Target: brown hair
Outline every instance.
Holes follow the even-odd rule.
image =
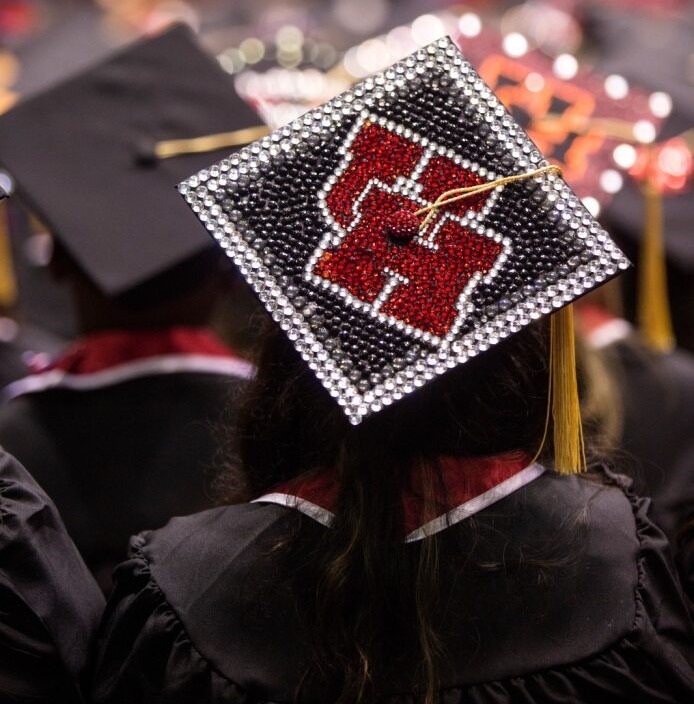
[[[324,531],[320,543],[308,547],[295,535],[288,540],[302,566],[293,576],[296,587],[308,600],[295,599],[308,633],[307,646],[313,657],[304,676],[303,687],[320,687],[326,699],[342,704],[371,703],[384,693],[383,684],[398,666],[398,653],[415,651],[419,665],[412,672],[411,687],[423,703],[433,704],[447,658],[438,635],[444,614],[438,599],[438,551],[436,535],[423,540],[416,551],[403,543],[403,519],[400,499],[415,466],[426,488],[428,511],[434,516],[443,491],[436,458],[443,456],[480,456],[518,450],[534,455],[540,444],[546,419],[548,324],[540,320],[457,369],[451,371],[354,428],[278,328],[269,325],[257,361],[257,373],[240,411],[238,426],[238,463],[242,471],[228,475],[227,500],[237,502],[260,496],[275,485],[307,473],[329,469],[337,474],[340,487],[332,530]]]

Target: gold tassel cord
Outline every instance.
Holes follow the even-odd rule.
[[[184,139],[161,141],[155,145],[155,157],[160,160],[188,154],[204,153],[248,144],[270,134],[271,130],[266,126],[262,125],[229,132]]]
[[[531,126],[532,130],[548,134],[563,133],[568,130],[578,134],[596,134],[608,138],[631,142],[639,142],[634,135],[634,123],[622,120],[610,118],[591,118],[576,116],[569,118],[559,115],[548,114],[544,118],[534,121]]]
[[[553,424],[554,464],[557,472],[564,475],[579,473],[586,470],[586,458],[576,369],[573,306],[569,304],[552,315],[550,321],[549,391]]]
[[[573,306],[569,304],[552,315],[550,319],[550,344],[548,364],[548,383],[547,408],[543,436],[532,462],[536,462],[542,454],[549,432],[550,418],[553,422],[554,468],[559,474],[568,475],[586,471],[585,447],[577,380],[573,312]]]
[[[559,166],[549,165],[529,172],[503,177],[492,181],[465,187],[453,189],[444,192],[437,198],[435,202],[414,212],[416,217],[427,214],[420,226],[420,230],[424,229],[429,223],[439,208],[471,197],[478,194],[489,191],[501,186],[538,177],[548,173],[555,173],[561,176],[561,170]]]
[[[573,314],[573,307],[568,305],[551,315],[549,370],[548,405],[543,437],[534,461],[541,455],[546,439],[551,415],[553,422],[554,465],[557,472],[568,475],[586,471],[586,458],[577,380]],[[525,173],[504,177],[485,183],[450,190],[441,194],[434,203],[415,212],[416,217],[427,214],[419,229],[426,227],[439,208],[500,186],[540,176],[547,173],[561,174],[561,169],[554,164]]]
[[[0,308],[10,309],[16,302],[17,294],[16,282],[12,262],[10,245],[7,208],[6,203],[0,201]]]
[[[669,352],[675,345],[675,341],[668,298],[668,291],[664,244],[662,195],[654,185],[647,181],[641,187],[644,200],[644,230],[639,260],[638,301],[638,322],[642,337],[648,347],[658,352]]]
[[[636,123],[614,118],[592,118],[576,116],[569,118],[561,115],[547,114],[543,118],[533,121],[531,127],[533,131],[549,134],[563,133],[568,129],[577,134],[588,135],[592,134],[629,143],[644,144],[643,140],[637,138],[634,133]],[[675,135],[686,142],[690,149],[694,149],[694,127]]]

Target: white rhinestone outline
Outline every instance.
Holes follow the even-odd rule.
[[[312,273],[317,263],[329,249],[336,249],[361,221],[362,215],[360,205],[375,187],[387,193],[403,195],[421,207],[426,207],[434,203],[420,197],[422,186],[419,181],[432,157],[441,156],[488,181],[494,180],[494,174],[488,174],[486,169],[454,152],[398,124],[365,110],[350,130],[339,150],[345,154],[337,168],[327,179],[318,193],[319,208],[329,228],[310,257],[304,269],[304,280],[315,286],[328,289],[339,294],[347,304],[369,315],[380,322],[412,337],[437,347],[451,342],[469,314],[473,310],[468,304],[471,294],[480,282],[489,283],[512,252],[511,241],[487,227],[480,227],[494,207],[502,187],[493,188],[480,211],[467,210],[462,217],[447,211],[416,238],[422,245],[434,249],[436,233],[447,220],[453,220],[461,226],[502,245],[502,251],[486,274],[471,277],[456,301],[457,316],[448,333],[441,337],[412,326],[397,318],[381,313],[380,308],[398,284],[391,285],[393,277],[406,284],[406,278],[395,274],[387,284],[388,294],[383,298],[383,290],[377,298],[379,306],[363,301],[338,284],[336,289],[329,281]],[[334,219],[327,204],[331,192],[352,161],[353,155],[350,148],[366,123],[373,123],[422,147],[424,151],[409,174],[398,175],[392,186],[375,179],[369,181],[352,205],[353,218],[347,228],[343,228]]]

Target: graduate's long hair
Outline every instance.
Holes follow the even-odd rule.
[[[423,476],[428,511],[433,518],[442,502],[437,456],[484,456],[519,450],[534,457],[542,441],[547,409],[549,325],[540,320],[457,369],[353,427],[277,327],[269,326],[256,361],[257,373],[239,413],[237,438],[240,472],[233,474],[227,497],[235,501],[258,497],[278,484],[306,473],[327,470],[336,472],[340,488],[332,530],[322,530],[322,539],[307,546],[299,533],[288,538],[297,607],[306,629],[306,645],[312,656],[302,686],[323,693],[322,700],[347,704],[373,703],[383,692],[380,684],[407,665],[399,658],[415,652],[410,684],[422,703],[433,704],[447,663],[439,631],[445,617],[438,596],[438,537],[434,535],[414,544],[405,545],[401,499],[413,469]]]

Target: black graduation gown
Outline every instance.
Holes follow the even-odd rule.
[[[192,513],[214,505],[209,487],[218,463],[225,461],[219,451],[239,392],[244,382],[238,371],[248,364],[231,358],[215,358],[190,352],[163,355],[108,365],[95,374],[70,374],[70,384],[87,379],[88,387],[72,387],[63,382],[12,399],[0,411],[0,442],[25,465],[57,505],[70,535],[104,591],[110,591],[112,569],[126,557],[129,537],[144,529],[161,527],[171,516]],[[174,359],[178,366],[173,370],[166,366]]]
[[[576,477],[561,477],[548,472],[505,498],[441,532],[443,603],[450,604],[444,637],[455,670],[442,684],[445,704],[504,702],[641,703],[694,701],[694,672],[686,660],[692,658],[691,628],[681,592],[668,560],[666,539],[648,518],[649,502],[628,496],[621,489]],[[131,545],[131,558],[117,570],[117,585],[106,612],[97,652],[93,696],[96,703],[129,702],[245,704],[290,703],[307,659],[297,634],[301,632],[273,547],[299,520],[305,540],[317,540],[327,528],[291,508],[261,502],[209,510],[194,516],[172,520],[165,529],[136,536]],[[383,700],[389,704],[415,704],[406,679],[414,665],[405,653]],[[301,701],[326,704],[320,692],[313,692]]]
[[[682,581],[684,590],[689,600],[690,608],[691,613],[694,615],[694,517],[693,517],[683,525],[678,534],[677,539],[677,564]]]
[[[610,345],[607,351],[615,360],[623,403],[624,421],[621,449],[624,453],[623,470],[633,476],[635,490],[640,494],[652,497],[654,518],[675,544],[674,538],[679,528],[689,516],[694,516],[694,357],[685,351],[677,350],[667,354],[651,354],[633,338],[627,338]]]
[[[22,322],[19,326],[18,334],[14,339],[6,341],[0,341],[0,388],[3,388],[12,382],[25,376],[30,372],[29,365],[33,358],[55,354],[60,347],[64,346],[65,341],[34,325]]]
[[[22,359],[22,351],[20,347],[13,342],[0,342],[0,386],[4,386],[15,380],[25,376],[27,372],[26,366]]]
[[[83,701],[81,693],[89,653],[104,606],[103,596],[67,534],[55,506],[22,466],[0,449],[0,702],[67,703]]]

